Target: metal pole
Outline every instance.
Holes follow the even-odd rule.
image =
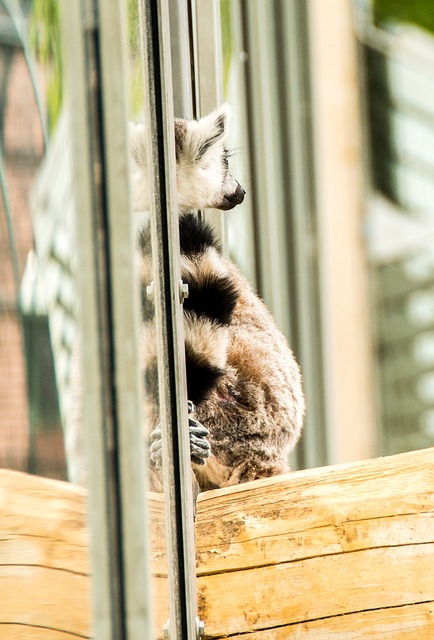
[[[246,49],[246,96],[250,157],[251,201],[255,228],[256,264],[259,291],[271,310],[279,327],[287,337],[301,363],[308,406],[304,435],[297,452],[300,466],[317,466],[326,462],[325,422],[324,411],[321,330],[319,319],[319,300],[316,243],[313,160],[310,153],[311,139],[309,81],[310,77],[305,0],[277,1],[265,4],[259,0],[240,0],[239,18],[242,22],[243,36]]]
[[[78,216],[79,259],[82,349],[83,355],[83,424],[87,437],[89,480],[89,517],[91,541],[93,637],[99,640],[141,640],[152,637],[151,626],[147,532],[145,506],[145,480],[138,355],[139,316],[138,297],[135,287],[134,249],[130,210],[126,125],[127,119],[124,82],[126,54],[123,3],[118,0],[84,0],[80,2],[62,3],[63,34],[72,122],[75,197]]]
[[[173,126],[173,106],[169,16],[167,0],[156,3],[152,0],[140,0],[140,10],[145,88],[145,103],[150,159],[150,182],[153,186],[151,209],[151,219],[153,244],[152,252],[156,262],[155,302],[157,334],[160,413],[162,423],[163,475],[165,499],[167,544],[170,571],[169,580],[171,591],[171,612],[165,636],[173,640],[194,640],[197,636],[197,602],[191,465],[188,434],[187,403],[182,305],[180,294],[179,238]]]
[[[190,37],[191,25],[191,17],[189,13],[189,6],[187,0],[169,0],[170,38],[171,59],[173,83],[173,108],[175,117],[179,117],[189,119],[193,119],[193,101],[192,90],[193,82],[192,73]]]

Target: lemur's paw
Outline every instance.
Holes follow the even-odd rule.
[[[195,408],[194,404],[190,401],[188,401],[189,425],[189,433],[190,445],[191,461],[196,464],[203,465],[206,463],[206,458],[210,457],[211,453],[211,447],[208,438],[209,434],[209,430],[190,415],[194,412]]]
[[[189,440],[190,444],[191,461],[199,465],[205,465],[206,458],[210,457],[211,449],[208,438],[209,434],[209,430],[191,416],[195,409],[194,403],[188,401]],[[150,434],[149,445],[149,455],[152,468],[160,469],[162,465],[162,435],[161,426],[157,425]]]
[[[151,466],[157,469],[161,468],[162,464],[162,441],[161,437],[162,435],[161,426],[157,425],[153,430],[150,435],[149,444],[149,455]]]

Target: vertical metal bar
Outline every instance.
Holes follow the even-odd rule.
[[[241,182],[247,190],[247,197],[241,208],[237,210],[235,215],[227,218],[228,232],[228,246],[230,254],[254,288],[258,288],[258,270],[254,220],[252,206],[252,190],[249,178],[252,174],[251,163],[253,159],[247,151],[249,136],[248,116],[249,110],[246,75],[249,62],[242,17],[242,0],[231,0],[230,5],[231,45],[231,58],[228,85],[228,99],[235,104],[235,123],[233,140],[236,148],[242,150],[232,162],[235,166],[236,175],[241,177]]]
[[[169,0],[170,20],[171,57],[173,84],[173,105],[175,117],[179,117],[189,119],[193,119],[192,72],[190,30],[190,22],[189,9],[187,0]]]
[[[273,313],[279,327],[288,337],[292,335],[291,316],[288,312],[291,303],[286,252],[287,221],[285,217],[283,184],[281,180],[283,159],[278,151],[282,136],[280,126],[275,77],[275,48],[273,26],[273,7],[271,3],[263,3],[259,0],[242,2],[242,15],[244,34],[248,59],[246,71],[250,158],[252,192],[251,197],[255,228],[255,242],[259,253],[257,259],[257,271],[259,291]]]
[[[166,510],[167,545],[170,570],[171,610],[169,625],[169,637],[173,640],[192,640],[196,638],[197,602],[193,516],[192,475],[188,435],[186,382],[182,308],[180,294],[179,238],[173,126],[173,108],[169,21],[167,0],[156,3],[151,0],[141,0],[140,8],[145,88],[146,120],[148,124],[149,162],[152,181],[151,218],[153,241],[153,255],[156,260],[156,297],[157,343],[160,356],[158,364],[160,403],[163,437],[163,474]]]
[[[192,0],[193,40],[195,48],[194,65],[194,70],[197,106],[197,116],[205,115],[223,103],[223,71],[220,12],[220,0],[210,0],[203,2],[196,0]],[[224,221],[224,214],[220,211],[209,209],[204,212],[205,219],[213,226],[221,241],[224,251],[226,247],[226,229]]]
[[[129,198],[125,99],[125,53],[122,3],[117,0],[62,3],[62,22],[72,119],[75,198],[78,217],[79,258],[81,281],[81,323],[83,362],[83,424],[87,437],[89,480],[89,516],[91,540],[93,635],[98,640],[140,640],[151,637],[148,576],[148,547],[144,492],[145,484],[138,355],[138,296],[135,291],[134,252]]]
[[[110,292],[112,296],[112,354],[113,378],[116,394],[117,438],[118,492],[126,635],[129,640],[143,640],[149,631],[151,614],[148,583],[150,545],[145,531],[145,498],[146,476],[144,467],[142,397],[138,342],[139,330],[139,294],[136,286],[135,253],[136,243],[130,205],[127,126],[127,101],[128,89],[125,80],[128,76],[126,68],[127,46],[126,4],[121,0],[98,0],[100,28],[100,71],[102,79],[102,90],[106,187],[108,222]]]
[[[118,631],[116,607],[112,604],[112,593],[111,586],[114,572],[111,543],[108,533],[110,516],[106,494],[106,458],[104,433],[105,419],[104,377],[100,349],[100,316],[98,271],[99,267],[98,252],[95,245],[94,186],[95,171],[89,146],[92,139],[89,118],[89,107],[87,100],[89,77],[87,73],[84,31],[82,25],[81,2],[62,4],[63,36],[69,95],[71,106],[72,130],[75,134],[73,141],[75,198],[78,216],[77,221],[77,237],[81,239],[79,263],[81,310],[80,327],[83,337],[83,387],[86,391],[83,398],[83,427],[86,432],[88,449],[93,448],[93,457],[89,477],[89,518],[91,538],[92,597],[93,635],[97,638],[113,638]],[[82,277],[86,269],[86,279]]]
[[[197,48],[197,59],[195,72],[198,91],[199,113],[205,115],[221,104],[223,97],[223,82],[220,7],[220,0],[209,0],[205,3],[195,0],[195,24]]]
[[[312,148],[309,45],[306,3],[302,0],[294,0],[288,3],[283,0],[277,0],[274,5],[276,32],[276,41],[280,50],[284,45],[284,55],[277,56],[278,72],[277,84],[280,88],[282,120],[285,124],[281,154],[288,160],[283,163],[283,183],[286,187],[290,215],[288,219],[287,248],[291,277],[291,287],[292,341],[301,363],[308,406],[304,434],[299,451],[302,467],[312,467],[327,463],[327,446],[324,398],[323,348],[320,315],[320,299],[317,246],[316,206],[314,194],[314,166]]]
[[[301,363],[308,406],[304,436],[297,454],[300,466],[316,466],[326,461],[323,396],[322,348],[319,318],[319,300],[316,247],[315,204],[313,197],[313,165],[309,150],[311,146],[309,114],[309,62],[305,8],[301,0],[277,0],[272,3],[263,3],[259,0],[241,0],[240,4],[243,35],[247,53],[246,74],[247,111],[249,131],[252,203],[255,228],[256,262],[259,290],[273,314],[278,325],[287,337]]]

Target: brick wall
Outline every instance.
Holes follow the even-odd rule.
[[[0,202],[0,466],[24,470],[60,477],[64,476],[63,443],[58,423],[32,435],[32,446],[30,446],[29,411],[27,395],[26,367],[21,323],[17,308],[17,291],[12,264],[12,257],[3,198]],[[33,182],[43,154],[42,134],[30,77],[23,55],[19,50],[15,50],[9,71],[5,63],[6,49],[0,48],[0,78],[4,79],[6,104],[3,120],[4,156],[6,180],[20,279],[23,274],[27,255],[33,244],[33,235],[29,204]],[[44,371],[38,371],[38,363],[32,363],[37,375],[44,376]]]

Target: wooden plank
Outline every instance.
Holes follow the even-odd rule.
[[[44,627],[40,627],[19,623],[0,623],[0,637],[9,640],[75,640],[86,637],[84,636],[65,632],[55,629],[48,629]]]
[[[50,629],[56,629],[84,637],[90,637],[90,620],[89,579],[87,575],[73,573],[69,571],[55,570],[44,567],[34,566],[2,565],[0,569],[0,588],[1,594],[0,623],[17,622]]]
[[[373,609],[380,609],[379,617],[384,616],[385,609],[434,600],[434,494],[434,450],[426,450],[372,461],[305,471],[203,494],[199,498],[197,522],[198,574],[200,613],[210,637],[233,635],[305,623],[338,616],[357,614]]]
[[[392,608],[382,611],[375,610],[292,625],[246,634],[232,636],[230,640],[301,640],[366,640],[403,640],[428,639],[433,637],[434,623],[434,608],[432,603],[424,603]]]
[[[19,565],[25,557],[27,563],[61,569],[89,573],[88,551],[89,539],[86,521],[86,490],[73,484],[7,470],[0,470],[0,520],[1,524],[0,563],[11,557],[19,558]],[[152,563],[153,573],[167,576],[167,560],[164,541],[165,537],[164,526],[163,500],[161,494],[153,494],[150,503],[150,517],[152,524]],[[12,550],[16,551],[14,556],[10,555]]]
[[[90,637],[89,537],[87,529],[86,490],[71,484],[7,470],[0,470],[0,637],[9,640],[16,638],[55,638]],[[164,519],[162,495],[153,494],[150,504],[152,551],[153,588],[155,593],[155,622],[160,629],[168,617],[167,559],[164,544]]]
[[[202,494],[198,501],[196,526],[200,615],[205,622],[207,638],[227,637],[250,640],[283,640],[302,637],[307,640],[387,639],[400,640],[429,640],[434,637],[434,450],[430,449],[381,459],[304,471]],[[90,613],[85,491],[69,484],[10,471],[0,471],[0,635],[1,639],[61,640],[90,636]],[[160,630],[167,617],[167,585],[162,496],[150,493],[152,539],[157,543],[153,553],[156,628]]]
[[[209,575],[199,579],[199,591],[200,615],[205,621],[208,637],[217,637],[282,626],[289,623],[309,621],[375,609],[385,610],[391,607],[428,601],[434,603],[434,543],[424,545],[392,547],[319,557],[288,563],[282,563],[249,570]]]
[[[197,532],[198,575],[237,570],[317,556],[397,544],[402,540],[415,544],[434,540],[434,454],[432,449],[373,460],[298,472],[239,486],[204,493],[199,496],[196,526]]]
[[[55,571],[48,568],[29,565],[5,565],[0,562],[0,639],[7,640],[14,636],[5,635],[12,625],[29,626],[72,636],[91,638],[90,580],[89,575],[76,574],[66,571]],[[154,594],[153,605],[153,613],[157,630],[162,629],[169,616],[168,599],[168,586],[167,577],[154,576],[152,584]]]

